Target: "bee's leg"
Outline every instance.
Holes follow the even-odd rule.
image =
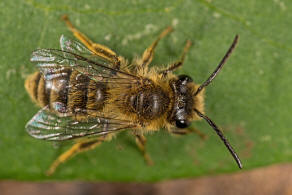
[[[136,143],[139,149],[142,153],[145,160],[148,165],[153,165],[153,162],[150,157],[146,151],[145,144],[146,146],[146,141],[147,141],[145,137],[142,135],[135,134],[136,138]]]
[[[179,135],[184,135],[192,133],[195,133],[200,136],[201,139],[205,140],[207,139],[207,135],[206,135],[199,130],[193,127],[189,127],[185,129],[175,129],[171,131],[172,134]]]
[[[165,76],[168,72],[171,72],[177,69],[183,65],[185,57],[191,45],[191,41],[189,40],[188,40],[185,46],[182,54],[180,60],[179,60],[172,64],[166,69],[159,72],[159,74],[161,74]]]
[[[165,29],[153,43],[145,50],[142,56],[142,61],[141,66],[144,67],[148,66],[151,62],[153,58],[154,52],[155,49],[159,41],[168,34],[172,31],[173,31],[173,29],[170,25],[169,27]]]
[[[66,151],[57,158],[52,164],[49,169],[46,173],[48,175],[52,175],[55,171],[58,166],[68,160],[68,159],[81,152],[87,151],[93,149],[102,143],[105,140],[102,138],[98,138],[100,139],[88,140],[79,142],[73,145],[70,149]]]
[[[74,36],[84,44],[90,51],[96,55],[100,56],[108,60],[114,64],[115,64],[115,69],[119,69],[122,62],[123,61],[124,61],[123,57],[119,56],[113,51],[107,47],[103,45],[96,43],[92,42],[87,36],[82,33],[77,29],[76,29],[70,21],[67,15],[62,16],[62,18],[65,22],[70,31],[72,32]]]

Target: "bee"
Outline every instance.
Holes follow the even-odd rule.
[[[149,67],[154,55],[154,51],[159,41],[173,30],[171,26],[166,28],[159,36],[144,52],[142,57],[135,59],[130,63],[123,57],[118,55],[106,46],[93,42],[73,26],[68,17],[64,16],[63,18],[68,28],[80,42],[73,40],[62,35],[60,39],[61,49],[37,49],[32,53],[31,62],[35,64],[39,70],[28,77],[25,82],[25,87],[32,100],[42,108],[26,125],[27,132],[34,138],[52,141],[62,141],[75,139],[76,143],[68,150],[59,156],[52,164],[47,172],[48,176],[53,174],[59,165],[78,153],[93,149],[106,141],[110,141],[117,133],[127,130],[131,132],[135,137],[137,145],[148,164],[154,164],[146,151],[146,142],[145,133],[158,131],[160,129],[164,129],[173,134],[185,134],[198,131],[190,129],[190,123],[203,118],[214,130],[226,146],[240,168],[243,168],[240,159],[221,131],[211,119],[204,114],[204,90],[213,80],[217,75],[234,49],[238,41],[238,35],[236,35],[231,46],[217,67],[204,83],[199,85],[194,82],[190,76],[173,74],[174,71],[183,65],[185,57],[192,42],[187,41],[180,59],[171,64],[167,68]]]

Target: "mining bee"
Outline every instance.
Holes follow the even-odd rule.
[[[180,59],[166,68],[149,67],[153,57],[155,48],[160,40],[172,31],[172,27],[166,28],[159,36],[144,52],[141,58],[137,58],[130,63],[107,47],[98,43],[94,43],[72,25],[67,16],[62,17],[68,28],[80,42],[68,38],[62,35],[60,39],[61,49],[37,49],[32,53],[31,62],[35,63],[39,71],[29,76],[25,82],[25,87],[33,101],[42,108],[26,125],[27,132],[34,138],[52,141],[61,141],[75,139],[76,143],[68,150],[59,156],[52,164],[47,173],[52,174],[59,165],[75,154],[95,148],[105,141],[109,141],[119,132],[128,130],[135,136],[137,145],[148,164],[153,164],[145,149],[146,139],[143,134],[164,129],[173,134],[186,134],[190,132],[197,132],[202,136],[198,131],[189,127],[191,122],[202,118],[214,129],[233,157],[240,168],[242,168],[241,161],[227,140],[214,122],[204,114],[204,88],[209,85],[219,72],[237,44],[238,38],[237,34],[229,49],[215,70],[203,84],[199,85],[193,82],[192,78],[186,75],[175,76],[172,72],[183,65],[185,56],[192,42],[187,41]]]

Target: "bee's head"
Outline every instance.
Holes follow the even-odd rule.
[[[203,112],[203,91],[206,86],[209,85],[219,72],[232,52],[236,45],[238,40],[238,36],[236,35],[235,39],[227,52],[217,67],[214,71],[204,83],[199,86],[192,82],[192,80],[189,76],[185,75],[181,75],[177,77],[178,78],[170,82],[170,85],[174,93],[174,97],[173,108],[169,118],[172,123],[175,123],[176,128],[187,128],[192,120],[195,120],[199,118],[203,118],[214,130],[223,142],[237,163],[240,169],[242,165],[239,158],[227,140],[224,136],[222,132],[211,119],[208,118]]]
[[[202,91],[199,95],[195,96],[194,95],[199,86],[194,83],[191,77],[190,77],[186,75],[179,75],[176,79],[170,82],[170,85],[172,89],[174,96],[173,100],[174,99],[172,111],[169,117],[168,117],[172,124],[176,126],[176,127],[180,129],[182,128],[186,128],[190,125],[191,121],[198,119],[198,117],[194,112],[194,108],[198,109],[202,111],[203,109],[203,98]]]

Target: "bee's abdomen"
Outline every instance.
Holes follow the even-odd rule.
[[[39,106],[43,107],[49,104],[49,93],[46,91],[45,84],[46,86],[45,81],[43,77],[40,72],[36,72],[28,76],[25,82],[25,87],[32,100],[38,104]]]
[[[106,88],[104,84],[97,83],[86,76],[76,71],[72,71],[69,69],[56,74],[54,74],[52,78],[48,79],[44,79],[43,75],[39,72],[34,73],[28,77],[25,83],[26,88],[33,101],[35,101],[38,105],[42,107],[47,106],[52,110],[56,111],[60,113],[77,113],[75,114],[86,113],[88,110],[93,111],[97,111],[103,108],[106,97]]]
[[[87,97],[89,83],[90,81],[89,77],[86,76],[76,71],[73,71],[70,77],[70,84],[68,92],[68,110],[74,113],[86,113],[86,107],[88,96]]]
[[[68,94],[71,86],[70,81],[70,77],[71,77],[73,73],[70,69],[66,69],[59,73],[55,73],[53,77],[50,79],[46,79],[45,82],[45,86],[46,90],[45,91],[47,96],[48,96],[50,109],[54,110],[60,113],[66,113],[68,112],[69,98]]]

